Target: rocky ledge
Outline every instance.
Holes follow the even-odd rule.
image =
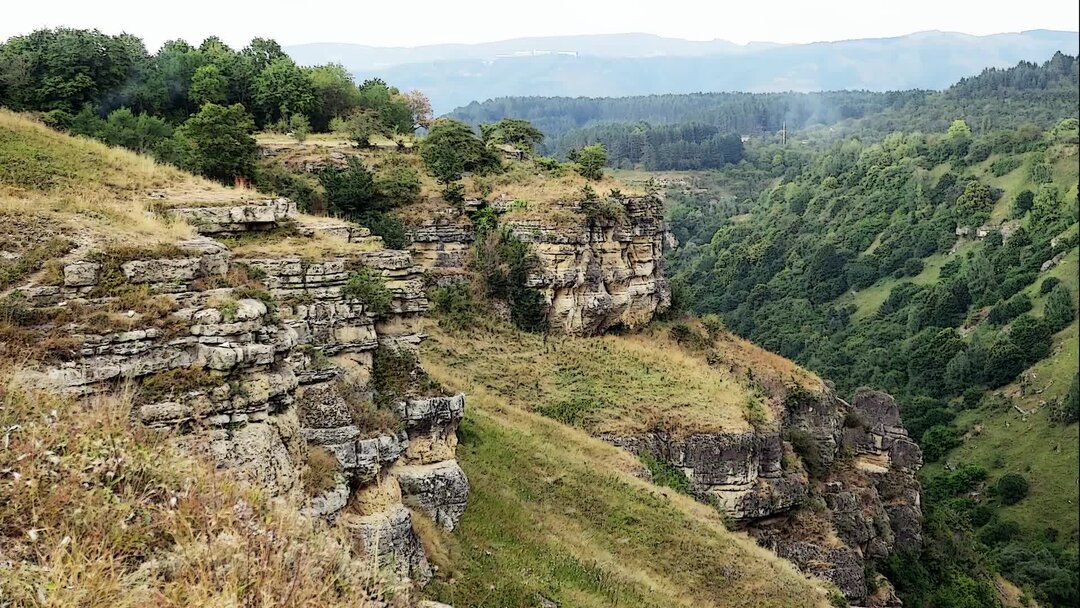
[[[464,395],[430,396],[415,393],[412,379],[424,377],[414,353],[423,336],[415,327],[429,305],[423,290],[422,270],[406,251],[371,250],[365,229],[326,224],[338,239],[365,241],[357,252],[318,261],[291,256],[236,259],[224,245],[204,235],[160,256],[115,262],[73,261],[63,268],[64,285],[22,288],[20,302],[42,319],[66,318],[59,330],[78,345],[64,354],[63,361],[23,373],[21,382],[42,388],[81,395],[130,389],[134,395],[133,422],[152,428],[177,430],[177,442],[277,494],[309,494],[309,514],[339,520],[357,533],[364,548],[402,577],[424,584],[431,570],[412,525],[413,509],[448,529],[455,527],[466,506],[470,486],[455,458],[456,430],[466,408]],[[295,206],[280,199],[248,206],[180,209],[173,212],[193,222],[203,235],[272,230],[295,220]],[[410,387],[380,416],[372,416],[376,352],[385,352],[407,363],[403,372]],[[352,272],[362,268],[381,279],[392,296],[388,306],[377,311],[342,292]],[[326,487],[311,488],[310,480],[321,477],[331,480]],[[129,302],[135,310],[117,311],[119,301]],[[138,289],[143,301],[123,298]]]
[[[867,563],[895,552],[917,550],[921,544],[921,515],[917,472],[922,463],[921,452],[903,428],[895,399],[882,392],[858,390],[849,404],[839,398],[828,388],[819,394],[801,391],[785,400],[780,429],[729,433],[719,432],[678,435],[656,432],[630,436],[604,436],[607,441],[637,454],[644,453],[673,466],[686,476],[690,493],[699,500],[716,507],[759,541],[809,574],[831,581],[853,603],[869,606],[899,606],[887,580],[866,581]],[[871,595],[869,582],[878,590]]]
[[[612,328],[642,326],[670,305],[670,288],[664,275],[662,253],[670,234],[663,220],[662,200],[655,195],[614,199],[608,202],[620,210],[619,219],[589,219],[586,214],[574,214],[581,221],[569,224],[540,219],[517,219],[511,216],[502,223],[521,241],[529,244],[538,262],[527,284],[543,293],[548,308],[548,319],[555,330],[574,335],[596,335]],[[410,228],[410,248],[418,262],[444,282],[462,276],[476,234],[467,219],[445,215]]]

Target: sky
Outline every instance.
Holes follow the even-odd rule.
[[[1080,17],[1077,0],[991,0],[959,2],[954,0],[832,0],[813,2],[794,0],[747,0],[720,2],[713,0],[544,0],[540,2],[497,0],[414,0],[407,2],[356,0],[320,0],[309,3],[240,0],[187,0],[175,3],[151,3],[144,0],[50,0],[46,2],[3,0],[0,10],[0,40],[44,27],[96,28],[112,35],[124,31],[142,37],[151,51],[168,39],[182,38],[195,43],[212,34],[239,48],[254,36],[273,38],[284,45],[312,42],[345,42],[384,46],[416,46],[451,42],[476,43],[528,36],[641,32],[695,40],[723,39],[738,43],[757,41],[792,43],[893,36],[934,29],[981,35],[1035,29],[1077,30]]]

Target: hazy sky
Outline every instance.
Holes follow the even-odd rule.
[[[310,42],[349,42],[385,46],[412,46],[449,42],[481,42],[526,36],[639,32],[699,40],[724,39],[742,43],[750,41],[798,42],[891,36],[932,29],[984,34],[1042,28],[1076,30],[1080,15],[1077,0],[992,0],[960,2],[947,0],[832,0],[813,2],[794,0],[743,0],[723,2],[712,0],[553,0],[530,1],[492,0],[414,0],[410,1],[326,0],[303,2],[200,0],[155,3],[144,0],[4,0],[0,13],[0,39],[42,27],[65,26],[100,29],[110,34],[125,31],[142,37],[152,51],[169,38],[183,38],[195,43],[214,33],[231,45],[242,46],[253,36],[273,37],[283,44]]]

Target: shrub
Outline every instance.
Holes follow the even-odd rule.
[[[351,156],[345,169],[325,169],[319,173],[319,180],[325,189],[327,203],[333,211],[350,215],[360,215],[375,210],[382,210],[373,176],[360,159]]]
[[[308,453],[308,457],[303,474],[303,484],[305,492],[309,497],[318,496],[334,488],[341,468],[340,464],[336,456],[325,448],[318,446],[311,446]]]
[[[817,478],[826,471],[821,456],[821,452],[817,442],[808,430],[797,428],[785,430],[784,438],[791,446],[793,451],[799,456],[811,476]]]
[[[943,425],[936,425],[927,430],[923,435],[920,444],[923,451],[923,455],[926,462],[933,462],[938,460],[947,452],[961,443],[956,431],[951,427]]]
[[[1012,208],[1012,217],[1017,218],[1023,217],[1026,213],[1032,209],[1034,202],[1034,193],[1030,190],[1022,190],[1015,198]]]
[[[1076,306],[1070,289],[1065,284],[1058,284],[1052,289],[1047,297],[1044,313],[1045,320],[1051,332],[1057,332],[1069,325],[1076,316]]]
[[[1068,424],[1077,422],[1080,418],[1080,374],[1074,374],[1069,390],[1065,397],[1055,404],[1052,413],[1053,418]]]
[[[475,326],[478,319],[477,313],[479,306],[475,299],[470,285],[464,282],[438,288],[433,291],[431,297],[434,307],[434,312],[438,316],[440,327],[452,330],[462,330]]]
[[[1017,473],[1009,473],[999,478],[996,484],[997,493],[1002,502],[1007,505],[1015,504],[1027,496],[1029,489],[1029,483],[1025,477]]]
[[[1057,285],[1061,283],[1060,279],[1056,277],[1047,277],[1041,282],[1039,291],[1040,295],[1044,295],[1050,293]]]
[[[254,121],[241,104],[226,106],[208,103],[196,114],[190,117],[175,133],[179,151],[181,166],[215,180],[231,185],[236,177],[252,175],[258,150],[253,134],[255,129]]]
[[[307,138],[311,131],[311,125],[306,116],[302,114],[292,114],[289,118],[286,124],[287,132],[290,135],[298,142],[304,142]]]
[[[512,323],[521,330],[539,333],[548,330],[548,325],[546,305],[542,294],[537,290],[528,286],[529,275],[538,262],[526,243],[522,242],[507,229],[493,229],[478,234],[471,266],[483,277],[486,295],[491,298],[504,301],[509,305]]]
[[[577,171],[585,178],[591,180],[600,180],[603,176],[603,167],[607,164],[608,158],[607,152],[603,144],[594,144],[581,149],[577,156]]]
[[[350,275],[346,284],[342,289],[342,295],[348,300],[356,300],[363,304],[368,312],[376,317],[384,314],[389,311],[392,305],[393,296],[382,277],[374,274],[367,268],[363,268]]]
[[[440,182],[446,184],[459,180],[464,172],[469,172],[482,174],[498,170],[502,166],[494,151],[488,148],[475,134],[468,125],[452,119],[439,119],[432,127],[429,134],[420,144],[420,154],[430,174]]]
[[[1010,156],[996,160],[990,165],[990,169],[993,175],[997,177],[1001,177],[1020,167],[1022,163],[1021,157],[1016,156]]]
[[[722,333],[725,328],[724,320],[718,315],[713,313],[709,313],[701,316],[701,321],[706,330],[711,341],[715,341]]]
[[[380,409],[389,410],[397,404],[405,400],[415,376],[418,372],[418,363],[415,355],[404,349],[380,345],[374,352],[371,376],[371,388],[374,393],[373,401],[375,406]]]
[[[690,487],[689,480],[685,474],[678,468],[668,461],[657,459],[651,455],[643,452],[639,454],[639,458],[649,471],[653,483],[662,486],[669,487],[681,493],[686,494],[690,494]]]
[[[1018,524],[1011,521],[995,521],[986,524],[979,534],[979,540],[983,543],[989,546],[993,546],[1007,542],[1017,535],[1020,531]]]
[[[421,190],[421,180],[418,172],[399,158],[395,157],[384,164],[375,175],[374,184],[378,195],[382,200],[382,207],[393,208],[415,201],[419,197]]]

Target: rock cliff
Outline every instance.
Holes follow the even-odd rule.
[[[617,218],[590,218],[581,211],[581,203],[568,204],[565,216],[558,221],[513,211],[504,204],[492,204],[496,211],[509,211],[500,223],[522,242],[529,244],[537,262],[527,285],[540,291],[547,305],[549,322],[555,330],[574,335],[595,335],[616,327],[640,327],[670,305],[670,289],[663,271],[662,251],[670,236],[663,218],[662,201],[657,195],[637,197],[620,197],[608,202],[618,209]],[[452,281],[464,273],[476,233],[468,219],[448,210],[435,218],[429,218],[409,229],[410,247],[417,261],[442,281]]]
[[[304,227],[290,201],[276,200],[226,207],[180,208],[172,213],[194,224],[202,236],[165,248],[92,251],[63,267],[63,285],[25,287],[16,293],[27,318],[42,319],[41,331],[62,332],[72,346],[49,364],[22,374],[21,382],[80,395],[131,389],[134,395],[133,421],[151,428],[180,430],[177,441],[277,494],[308,492],[310,514],[335,519],[355,532],[366,550],[406,578],[423,584],[432,573],[412,525],[412,505],[446,529],[453,529],[464,510],[470,486],[455,458],[456,429],[465,409],[464,395],[438,396],[438,387],[426,386],[414,352],[422,337],[415,324],[428,307],[420,273],[408,252],[376,248],[364,229],[332,221]],[[293,255],[239,255],[212,238],[275,230],[287,224],[302,235],[333,239],[340,254],[314,259]],[[358,268],[376,276],[391,294],[384,311],[342,291]],[[393,396],[376,393],[377,375],[396,374],[398,390]],[[379,414],[373,399],[391,400],[389,409]],[[388,372],[379,369],[380,356],[392,362]],[[332,455],[332,462],[321,461],[313,452]]]
[[[782,405],[780,428],[736,433],[721,432],[678,434],[656,432],[630,436],[604,436],[610,442],[636,453],[646,453],[677,468],[688,478],[690,494],[722,511],[759,541],[806,572],[833,582],[849,600],[865,606],[898,606],[887,580],[865,581],[866,564],[898,550],[917,550],[921,544],[919,484],[915,476],[922,463],[920,450],[903,429],[895,399],[884,393],[860,389],[849,403],[837,398],[830,387],[819,393],[795,390]]]

